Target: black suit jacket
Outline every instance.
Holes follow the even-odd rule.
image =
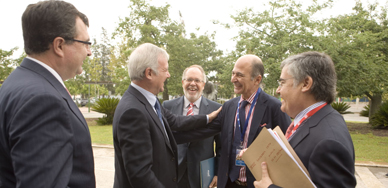
[[[177,152],[176,143],[171,131],[171,129],[176,130],[187,130],[206,125],[207,119],[205,115],[192,116],[188,117],[184,116],[177,116],[162,107],[161,111],[168,138],[166,135],[163,126],[153,108],[142,94],[131,85],[124,94],[116,109],[113,122],[113,134],[115,154],[115,173],[114,188],[139,188],[148,187],[159,188],[164,187],[169,188],[173,188],[177,186]]]
[[[355,159],[353,143],[342,115],[341,115],[329,105],[326,105],[303,123],[295,133],[289,142],[308,171],[314,184],[319,188],[322,187],[356,187],[356,180],[354,175],[355,169],[354,163]]]
[[[230,168],[229,163],[229,158],[233,148],[232,148],[234,129],[235,117],[240,96],[228,101],[224,104],[220,113],[215,120],[211,121],[211,126],[205,128],[190,132],[181,133],[176,135],[176,138],[179,139],[179,142],[197,138],[198,139],[214,134],[221,130],[221,153],[218,171],[218,182],[217,187],[221,188],[225,187],[229,177],[229,172]],[[267,94],[261,90],[254,112],[248,139],[248,147],[259,134],[263,127],[270,128],[280,127],[284,133],[292,120],[284,113],[280,109],[281,104],[279,100]],[[246,172],[248,188],[254,188],[253,183],[255,179],[248,167]]]
[[[191,188],[201,188],[200,169],[200,161],[213,157],[214,157],[214,142],[216,142],[216,150],[217,158],[219,158],[220,143],[219,133],[217,135],[197,141],[186,144],[180,144],[177,146],[178,150],[178,158],[181,162],[178,166],[178,180],[180,180],[187,168],[187,172],[189,183]],[[163,106],[174,114],[181,115],[183,114],[184,102],[184,96],[171,100],[163,102]],[[200,106],[199,110],[199,114],[209,114],[214,111],[218,109],[221,105],[204,97],[202,97]],[[215,173],[217,173],[218,165],[217,159],[215,163]]]
[[[16,187],[74,187],[83,188],[87,187],[94,188],[95,184],[94,165],[90,134],[88,127],[82,114],[61,83],[46,69],[40,65],[26,58],[16,70],[11,73],[0,89],[0,186],[9,188]]]

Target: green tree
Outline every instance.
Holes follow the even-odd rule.
[[[216,49],[216,45],[214,41],[214,34],[210,35],[206,34],[199,36],[190,33],[190,38],[185,38],[184,24],[171,20],[168,13],[169,5],[159,7],[151,6],[143,0],[131,0],[129,8],[129,16],[121,20],[113,37],[121,37],[122,41],[119,48],[119,54],[115,60],[116,69],[125,69],[125,63],[123,62],[138,45],[145,43],[151,43],[163,48],[170,54],[169,63],[169,71],[172,77],[165,81],[165,89],[163,93],[163,99],[168,101],[169,95],[179,95],[183,93],[181,86],[181,76],[184,69],[190,65],[197,64],[204,66],[207,72],[217,69],[217,62],[222,52]],[[130,80],[122,75],[123,70],[115,70],[115,74],[119,75],[123,82],[126,83]],[[121,81],[117,80],[116,84]]]
[[[382,101],[382,96],[388,89],[388,56],[387,58],[388,50],[387,46],[388,38],[388,28],[387,9],[382,7],[380,11],[377,12],[378,4],[369,4],[365,9],[359,0],[353,9],[353,13],[347,15],[343,15],[327,20],[326,35],[322,37],[322,44],[335,63],[338,79],[337,85],[338,95],[346,97],[365,95],[370,99],[370,104],[369,118],[377,111]]]
[[[302,3],[297,3],[293,0],[272,0],[264,11],[260,12],[255,11],[251,8],[246,9],[238,13],[234,16],[230,16],[234,19],[234,25],[226,24],[226,28],[234,26],[240,29],[239,34],[235,39],[237,42],[235,51],[233,56],[237,58],[245,54],[254,54],[260,57],[264,63],[266,76],[263,80],[265,90],[272,92],[277,86],[276,80],[280,77],[280,62],[290,55],[313,50],[319,51],[323,49],[319,45],[318,36],[316,36],[317,30],[322,23],[321,21],[312,19],[312,16],[322,10],[331,6],[333,0],[328,0],[319,4],[317,0],[313,0],[311,5],[303,9]]]
[[[18,62],[10,57],[14,54],[13,53],[19,48],[15,47],[8,51],[7,51],[0,49],[0,81],[3,82],[15,68]],[[1,87],[1,82],[0,85]]]

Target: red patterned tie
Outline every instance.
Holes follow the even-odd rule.
[[[193,107],[196,105],[192,103],[190,103],[187,113],[186,117],[187,116],[189,116],[194,115],[193,111]]]
[[[294,121],[292,121],[292,122],[289,126],[286,132],[285,136],[288,140],[289,138],[292,134],[292,131],[294,127]]]

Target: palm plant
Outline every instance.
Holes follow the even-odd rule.
[[[378,111],[373,115],[372,115],[371,119],[371,123],[373,127],[380,128],[388,128],[388,102],[384,102],[380,107]]]
[[[116,108],[120,100],[116,98],[104,98],[97,100],[92,109],[93,110],[97,112],[105,114],[103,117],[98,119],[97,122],[100,125],[108,125],[113,123],[113,119]]]
[[[334,102],[330,105],[341,114],[349,114],[353,112],[347,111],[350,107],[351,106],[344,102]]]

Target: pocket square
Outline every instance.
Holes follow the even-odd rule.
[[[261,125],[260,126],[260,127],[264,127],[268,124],[265,123]]]

